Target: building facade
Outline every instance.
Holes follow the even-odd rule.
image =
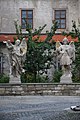
[[[1,39],[0,40],[2,41],[5,39],[1,36],[4,35],[8,34],[12,34],[16,33],[14,23],[15,20],[19,20],[18,21],[22,28],[23,33],[26,33],[25,29],[26,25],[25,26],[25,21],[30,24],[30,27],[34,30],[35,28],[39,28],[39,26],[44,26],[42,25],[47,24],[46,28],[43,31],[44,35],[45,34],[47,29],[48,31],[52,25],[52,21],[55,20],[58,22],[58,28],[57,33],[61,33],[63,31],[70,31],[72,28],[72,20],[76,21],[76,23],[80,22],[80,13],[79,15],[80,9],[80,0],[0,0],[0,35]],[[8,55],[8,53],[5,46],[1,42],[0,47],[0,72],[4,72],[5,73],[9,72]],[[7,62],[4,62],[5,61]]]
[[[24,24],[24,20],[21,19],[24,18],[28,20],[28,22],[32,24],[32,28],[34,29],[39,27],[40,26],[44,26],[42,25],[47,24],[47,26],[45,30],[42,32],[46,32],[44,31],[49,30],[52,24],[52,20],[58,19],[56,20],[59,22],[60,26],[59,25],[60,30],[59,31],[62,29],[67,31],[71,30],[72,26],[72,20],[76,21],[77,23],[80,18],[79,17],[80,8],[79,3],[80,5],[80,0],[0,0],[0,33],[15,33],[14,21],[17,20],[19,20],[20,25]],[[25,32],[24,26],[22,26],[23,32]],[[62,19],[60,22],[59,19]]]

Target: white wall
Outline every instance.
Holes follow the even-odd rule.
[[[73,20],[78,21],[79,15],[80,17],[79,13],[79,9],[80,11],[79,6],[80,2],[79,2],[80,0],[0,0],[0,32],[3,33],[15,33],[14,20],[16,19],[20,20],[19,21],[21,25],[21,10],[22,8],[33,9],[33,28],[38,28],[40,26],[44,26],[42,25],[47,24],[46,30],[45,28],[43,32],[46,32],[44,31],[49,30],[52,24],[52,20],[54,19],[54,10],[57,9],[66,9],[67,13],[67,30],[71,30],[72,23],[71,21]]]

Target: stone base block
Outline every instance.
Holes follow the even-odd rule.
[[[60,79],[60,83],[72,83],[72,79],[70,75],[62,75]]]
[[[14,84],[12,83],[16,84],[21,83],[20,76],[16,77],[12,76],[10,76],[10,80],[9,83],[11,83]]]

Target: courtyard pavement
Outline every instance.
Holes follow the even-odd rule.
[[[70,110],[70,106],[75,105],[80,105],[80,97],[78,96],[0,96],[0,120],[80,120],[80,113],[79,111],[77,112]]]

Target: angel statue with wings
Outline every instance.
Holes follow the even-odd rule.
[[[10,75],[14,75],[12,76],[17,77],[23,72],[25,72],[25,70],[23,68],[23,63],[24,63],[27,50],[27,44],[25,39],[24,37],[20,43],[20,40],[18,39],[15,41],[15,45],[12,44],[10,40],[6,41],[3,42],[7,44],[6,45],[8,50],[9,55],[10,67]]]
[[[61,44],[58,40],[56,43],[56,50],[58,54],[58,59],[60,62],[60,64],[62,68],[63,74],[64,76],[68,75],[68,76],[72,77],[71,71],[71,67],[72,63],[75,59],[75,46],[73,41],[72,41],[69,43],[68,39],[65,37],[62,42],[64,44]]]

